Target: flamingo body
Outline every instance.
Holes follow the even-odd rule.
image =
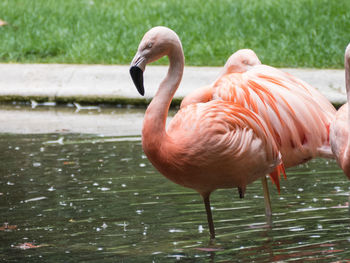
[[[260,177],[273,172],[280,163],[279,151],[266,125],[256,114],[238,105],[222,101],[212,101],[207,103],[193,104],[179,111],[169,124],[166,135],[152,139],[147,136],[147,131],[143,131],[143,148],[150,161],[163,175],[176,183],[196,190],[201,194],[208,194],[219,188],[245,187]],[[158,146],[154,140],[159,141]],[[278,177],[274,181],[278,183]],[[150,125],[146,121],[145,125]]]

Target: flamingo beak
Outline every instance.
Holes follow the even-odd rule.
[[[146,58],[139,52],[137,52],[131,63],[130,70],[129,69],[131,77],[139,93],[140,93],[143,97],[145,92],[144,89],[143,73],[145,70],[145,69],[147,62]]]
[[[143,73],[142,69],[137,66],[131,66],[130,69],[130,74],[134,84],[136,87],[139,93],[143,96],[144,96],[144,90],[143,77]]]

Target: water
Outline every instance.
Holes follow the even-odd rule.
[[[15,135],[0,134],[1,161],[0,166],[0,262],[303,262],[307,261],[322,262],[333,262],[341,260],[350,260],[350,220],[347,205],[350,183],[334,162],[317,159],[296,168],[287,170],[288,179],[281,181],[281,195],[269,181],[273,212],[273,228],[267,228],[264,213],[264,205],[260,180],[248,186],[245,199],[240,200],[236,189],[218,190],[212,194],[213,213],[217,236],[216,242],[210,242],[204,207],[198,194],[190,189],[186,189],[172,183],[155,171],[142,152],[139,136],[129,138],[66,134]]]

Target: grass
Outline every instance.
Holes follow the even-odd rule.
[[[263,63],[279,67],[343,68],[343,58],[344,48],[350,40],[350,0],[193,0],[25,0],[0,0],[0,19],[7,21],[9,25],[0,27],[0,62],[45,63],[129,64],[144,33],[153,26],[160,25],[168,26],[177,32],[183,43],[187,65],[206,66],[221,66],[233,51],[242,48],[251,48],[256,52]],[[163,58],[160,63],[167,63]]]

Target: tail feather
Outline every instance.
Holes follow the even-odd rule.
[[[280,177],[281,171],[283,174],[285,179],[287,178],[286,176],[285,169],[283,163],[279,165],[278,165],[273,172],[269,174],[272,181],[275,184],[279,194],[280,192],[280,185],[279,181],[281,176]]]

